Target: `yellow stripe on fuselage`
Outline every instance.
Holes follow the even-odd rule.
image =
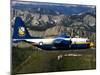
[[[90,42],[72,42],[72,44],[90,44]]]

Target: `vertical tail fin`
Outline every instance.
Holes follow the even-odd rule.
[[[26,29],[24,21],[21,21],[23,20],[19,17],[16,17],[13,30],[13,39],[30,39],[31,37],[27,29]]]

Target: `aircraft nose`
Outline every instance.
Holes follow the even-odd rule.
[[[93,42],[88,39],[88,40],[85,41],[87,42],[89,47],[91,48],[95,46],[95,44]]]
[[[90,42],[90,47],[94,47],[96,45],[92,42]]]

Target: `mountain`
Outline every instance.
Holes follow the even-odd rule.
[[[20,16],[23,20],[25,23],[25,24],[31,35],[32,36],[37,35],[47,37],[51,36],[55,36],[62,32],[68,33],[71,37],[76,37],[74,36],[79,35],[81,37],[87,37],[93,41],[95,42],[96,36],[96,21],[95,6],[76,5],[57,4],[53,4],[47,3],[49,4],[41,3],[31,3],[23,2],[25,3],[21,2],[23,3],[16,3],[12,5],[12,10],[11,8],[12,16],[12,27],[14,23],[14,20],[13,20],[16,16]]]
[[[60,25],[67,27],[73,27],[77,26],[75,27],[80,26],[78,27],[82,26],[86,27],[84,28],[91,31],[95,31],[96,24],[95,26],[96,22],[95,24],[96,16],[94,14],[88,13],[83,13],[71,15],[67,16],[69,15],[63,15],[65,14],[61,15],[63,14],[59,15],[52,15],[44,14],[46,15],[36,13],[32,12],[34,13],[30,13],[29,11],[24,11],[20,10],[12,9],[12,14],[13,14],[12,18],[16,17],[17,16],[23,17],[22,18],[26,24],[26,26],[33,30],[43,31],[48,29],[49,28]],[[94,29],[91,30],[91,28],[93,28],[94,26]]]

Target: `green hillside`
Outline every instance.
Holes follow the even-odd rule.
[[[65,50],[55,51],[51,51],[35,50],[31,48],[17,48],[13,47],[13,59],[14,57],[13,62],[12,68],[13,66],[12,72],[13,74],[20,73],[32,73],[47,72],[63,71],[81,70],[95,69],[96,67],[95,49],[78,50],[73,50],[75,51],[70,50],[64,51]],[[76,55],[80,54],[82,56],[65,56],[63,55],[67,55],[69,54],[78,54]],[[59,60],[58,61],[58,56],[60,55],[64,56]]]

